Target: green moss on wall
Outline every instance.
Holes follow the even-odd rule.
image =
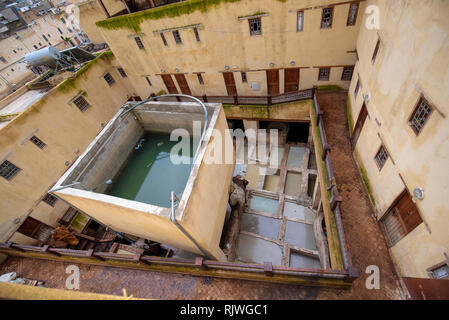
[[[191,0],[183,2],[171,4],[134,13],[111,18],[96,22],[96,25],[101,28],[112,30],[127,28],[135,32],[141,32],[140,24],[144,21],[161,19],[166,17],[170,18],[193,13],[197,11],[206,12],[211,8],[215,7],[222,3],[232,3],[242,1],[240,0]]]
[[[375,199],[372,193],[372,189],[371,186],[366,169],[360,160],[359,162],[358,160],[359,169],[361,177],[366,189],[369,196],[371,202],[374,208],[376,208],[376,204]]]
[[[239,18],[243,18],[262,15],[268,14],[268,12],[257,11],[257,12],[251,14],[240,16],[237,17]]]
[[[350,137],[352,136],[353,126],[352,109],[349,94],[348,94],[346,102],[347,123],[348,131],[349,131],[349,135]]]
[[[63,93],[67,93],[71,91],[76,88],[75,80],[70,78],[68,79],[67,79],[61,83],[56,87],[57,90]]]
[[[343,89],[343,88],[337,85],[322,85],[317,87],[318,92],[323,92],[338,91],[342,91]]]

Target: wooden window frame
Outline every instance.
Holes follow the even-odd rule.
[[[360,2],[353,2],[351,3],[350,3],[348,11],[347,26],[355,26],[357,22],[357,18],[360,5]],[[357,5],[356,14],[355,12],[354,20],[352,24],[350,22],[350,18],[351,8],[353,5]]]
[[[318,70],[318,81],[329,81],[330,77],[331,69],[331,67],[319,67]],[[321,70],[324,69],[328,69],[328,72],[327,79],[320,79],[321,77]]]
[[[297,21],[296,26],[297,31],[296,29],[297,32],[301,32],[303,31],[304,23],[304,10],[298,10],[297,13]],[[301,23],[301,29],[299,29],[299,14],[301,13],[302,22]]]
[[[34,135],[29,139],[34,145],[36,145],[38,148],[43,149],[46,147],[46,144],[40,139]]]
[[[382,144],[381,144],[374,157],[374,160],[380,172],[385,165],[387,161],[390,157],[388,152],[384,145]],[[378,157],[382,150],[386,157],[381,164],[379,161]]]
[[[354,67],[353,65],[351,66],[347,65],[349,66],[343,66],[343,68],[341,78],[342,81],[351,81],[353,76],[354,71]],[[344,79],[344,72],[346,68],[351,68],[351,75],[349,79]]]
[[[322,8],[322,14],[320,22],[320,28],[321,30],[326,29],[332,29],[334,15],[335,11],[335,7],[333,6],[330,6]],[[326,9],[331,9],[331,15],[330,22],[328,27],[323,27],[323,25],[324,13]]]
[[[260,17],[253,17],[248,19],[249,26],[250,36],[257,36],[262,35],[262,18]],[[259,21],[259,30],[252,30],[251,26],[253,21]]]
[[[1,173],[2,170],[1,170],[3,166],[7,166],[10,167],[8,172],[5,174],[0,174],[0,175],[0,176],[9,181],[11,181],[22,169],[17,166],[11,162],[7,160],[4,160],[0,165],[0,173]]]
[[[139,36],[135,36],[134,39],[137,45],[140,50],[145,50],[145,47],[143,43],[141,38]]]
[[[425,98],[423,94],[421,94],[418,99],[413,109],[413,110],[408,118],[408,124],[409,126],[415,134],[417,137],[423,130],[425,125],[430,118],[433,112],[436,108]],[[413,126],[411,122],[420,105],[422,101],[425,101],[426,105],[430,107],[430,111],[420,130],[418,132],[415,127],[416,126]]]

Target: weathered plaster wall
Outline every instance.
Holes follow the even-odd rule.
[[[449,3],[444,1],[368,1],[367,5],[377,5],[380,10],[380,30],[369,30],[362,25],[357,43],[359,58],[349,91],[352,109],[352,117],[355,122],[362,106],[362,95],[370,94],[370,100],[366,105],[369,114],[357,144],[356,151],[367,172],[376,204],[378,219],[384,214],[394,200],[405,187],[399,176],[401,174],[409,191],[419,186],[425,190],[425,199],[415,201],[423,219],[429,225],[430,233],[423,223],[392,247],[391,253],[403,276],[420,277],[428,277],[427,268],[444,260],[444,252],[449,253],[449,205],[446,199],[449,191],[449,171],[447,167],[449,156],[449,94],[447,90],[449,83],[449,23],[445,16],[449,9]],[[419,136],[409,127],[408,120],[422,92],[435,107]],[[390,158],[380,172],[373,159],[381,143],[378,132],[390,154]],[[380,49],[374,64],[370,61],[379,36],[381,40]],[[354,99],[354,90],[358,77],[362,83],[358,96]]]

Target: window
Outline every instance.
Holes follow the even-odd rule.
[[[46,36],[44,35],[42,35],[43,39],[48,42],[48,40]]]
[[[63,34],[62,30],[58,27],[57,29],[61,35],[62,34]]]
[[[342,73],[341,80],[348,81],[350,81],[352,77],[353,71],[353,66],[346,66],[348,67],[344,67]]]
[[[323,8],[322,15],[321,25],[321,29],[325,29],[330,28],[332,27],[333,11],[333,7],[328,7],[330,8]]]
[[[67,28],[68,32],[71,33],[73,32],[71,28]]]
[[[108,73],[104,75],[104,78],[108,85],[111,86],[115,83],[115,81],[111,75],[112,74]]]
[[[35,136],[33,135],[30,139],[31,143],[32,142],[41,149],[42,149],[47,145],[44,142]]]
[[[41,200],[44,202],[48,204],[53,207],[54,207],[56,202],[57,202],[58,198],[57,198],[54,196],[50,194],[48,194]]]
[[[51,38],[51,35],[49,34],[46,35],[50,38]]]
[[[39,42],[38,45],[41,46],[43,45]]]
[[[360,80],[358,80],[355,88],[354,93],[355,98],[356,98],[360,88],[361,84],[360,85]]]
[[[63,18],[61,18],[61,20],[65,25],[65,19]]]
[[[35,45],[32,46],[36,49],[37,49],[39,48]]]
[[[176,30],[172,32],[174,37],[174,39],[177,45],[178,44],[182,44],[182,42],[179,31],[177,30]]]
[[[145,48],[140,38],[141,37],[136,37],[134,38],[136,42],[139,49],[144,50]]]
[[[145,77],[147,82],[149,85],[150,86],[152,86],[152,84],[149,76],[147,76]]]
[[[83,112],[90,106],[88,102],[85,100],[83,96],[80,96],[73,100],[73,102],[78,108],[81,112]]]
[[[419,134],[427,121],[432,111],[432,108],[428,102],[422,97],[421,97],[418,102],[418,103],[409,120],[409,124],[412,128],[416,134]]]
[[[246,72],[241,72],[241,76],[242,80],[243,83],[247,83],[247,76]]]
[[[386,151],[385,147],[382,144],[375,157],[375,160],[379,170],[383,167],[388,158],[388,154]]]
[[[261,18],[259,17],[257,18],[253,18],[248,20],[249,22],[250,35],[252,36],[255,35],[260,35],[262,34],[261,27]]]
[[[120,67],[116,69],[118,70],[118,71],[123,78],[127,77],[127,75],[124,70],[124,69]]]
[[[449,279],[449,267],[448,263],[444,262],[430,268],[429,272],[431,277],[435,279]]]
[[[4,63],[8,62],[7,61],[4,57],[0,57],[0,61]]]
[[[16,53],[17,53],[16,50],[13,49],[13,52]]]
[[[163,33],[160,33],[162,41],[163,41],[164,46],[168,46],[168,44],[165,37]]]
[[[375,49],[373,53],[372,59],[372,63],[374,63],[376,59],[380,45],[380,39],[378,39],[376,45]]]
[[[201,42],[200,41],[199,33],[197,28],[192,29],[194,30],[195,37],[197,42]]]
[[[8,180],[11,180],[21,169],[16,166],[10,162],[6,160],[0,165],[0,176]]]
[[[204,85],[204,81],[202,76],[199,72],[197,75],[199,83],[202,85]]]
[[[325,81],[329,80],[330,68],[328,67],[324,67],[326,68],[319,68],[319,75],[318,80]]]
[[[303,23],[304,15],[304,11],[298,11],[297,14],[297,31],[303,31]]]
[[[347,22],[347,26],[351,26],[355,25],[358,11],[359,3],[351,3],[349,9]]]

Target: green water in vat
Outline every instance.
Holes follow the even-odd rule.
[[[170,136],[167,134],[158,134],[149,132],[145,132],[142,137],[143,141],[140,148],[136,150],[136,145],[132,145],[133,151],[119,175],[113,179],[112,187],[107,192],[107,194],[130,200],[132,200],[168,208],[171,206],[170,197],[171,191],[175,192],[179,198],[182,194],[184,190],[191,171],[194,152],[193,151],[193,138],[190,139],[190,157],[182,156],[183,159],[189,160],[189,164],[173,164],[170,158],[171,149],[179,141],[170,141]]]

